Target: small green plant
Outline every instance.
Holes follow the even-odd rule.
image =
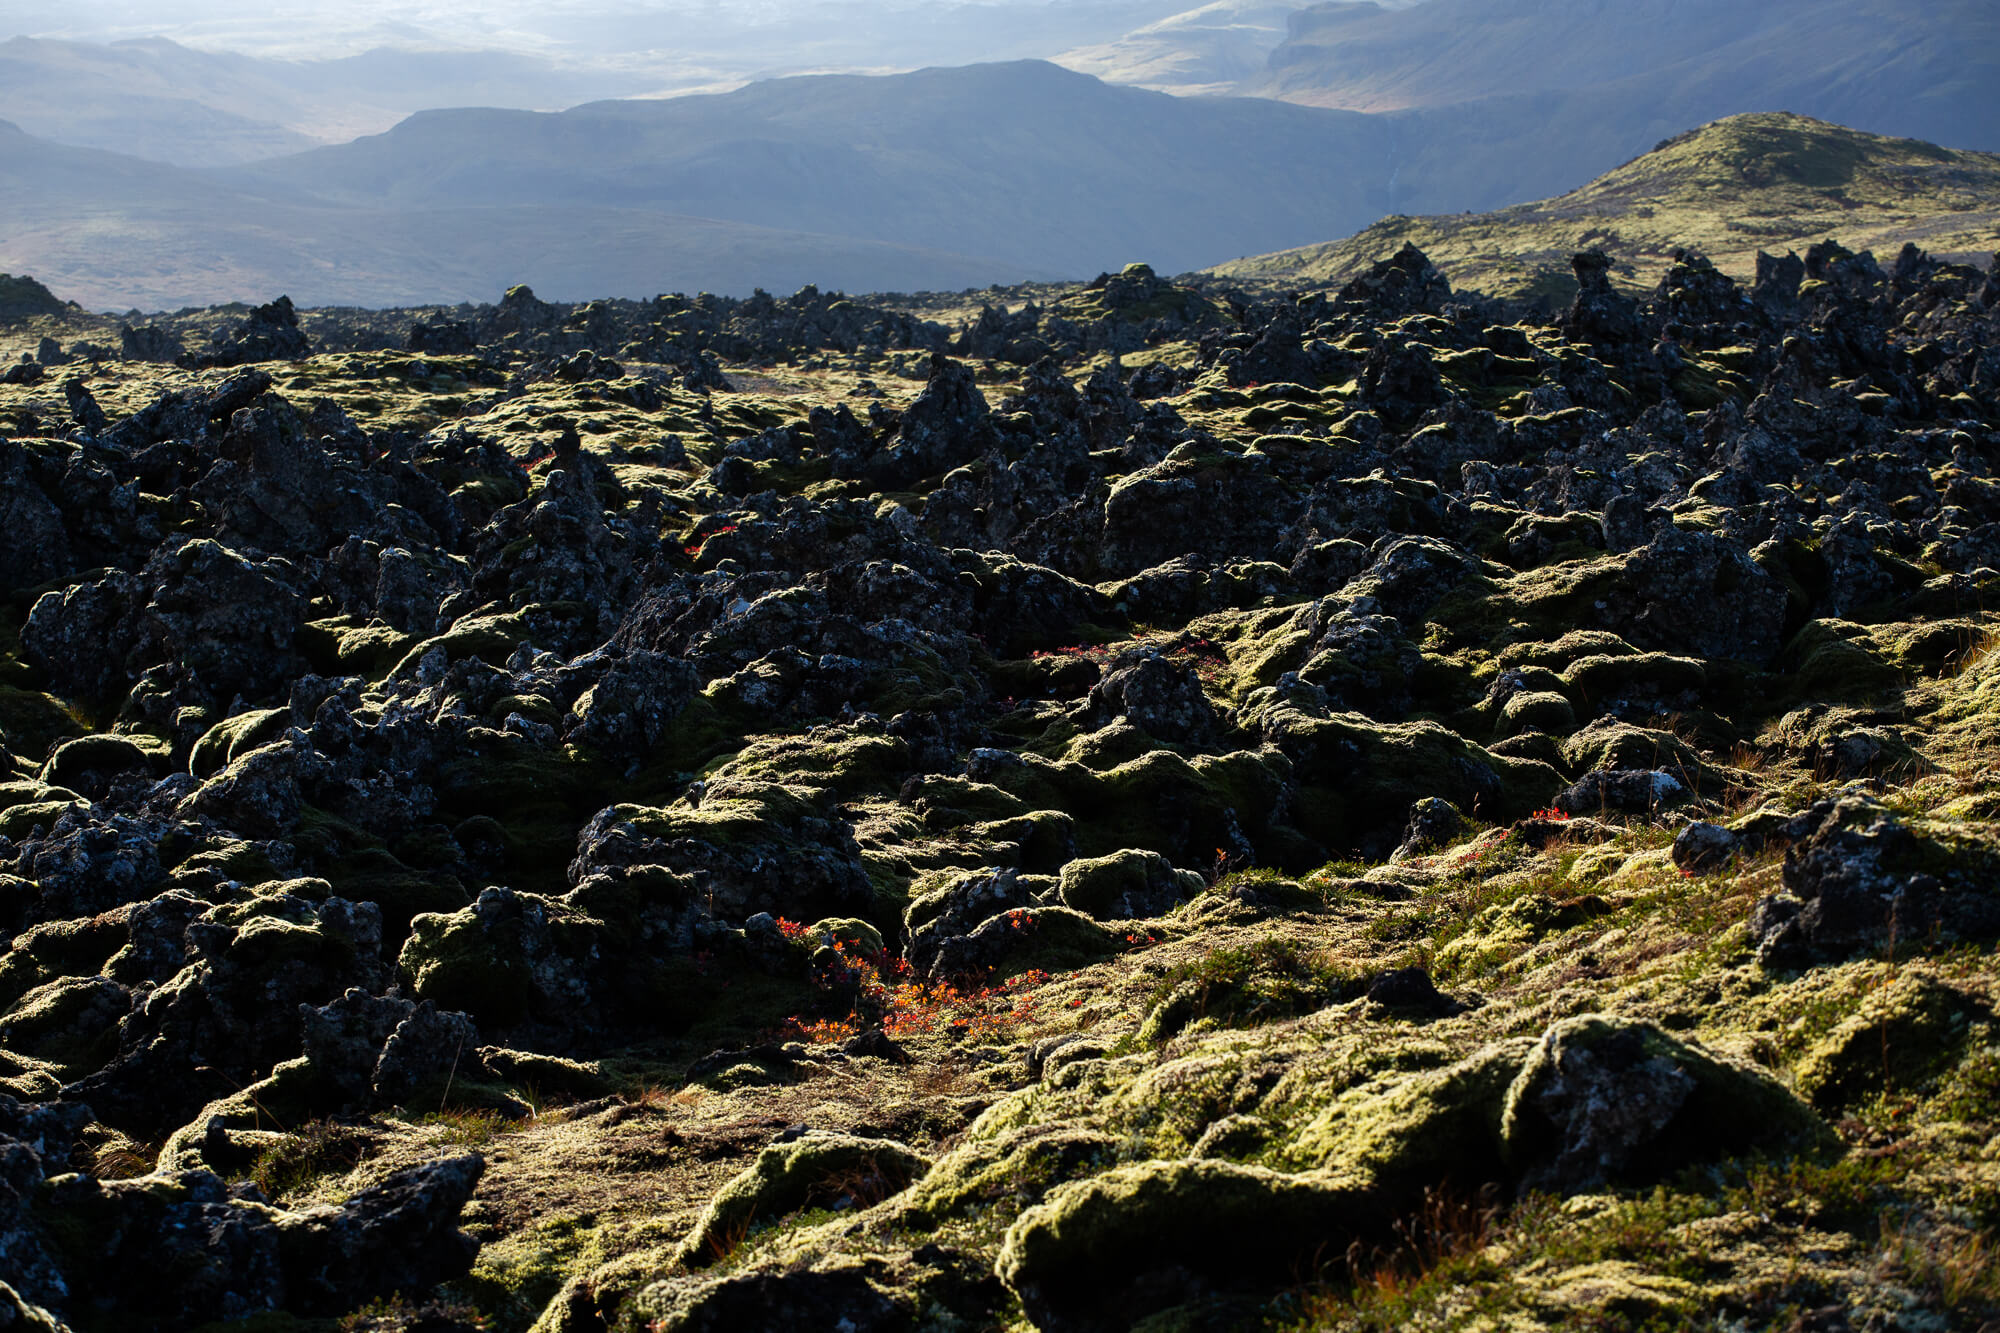
[[[368,1136],[352,1127],[330,1120],[310,1121],[261,1154],[251,1168],[251,1179],[266,1196],[277,1201],[301,1191],[323,1176],[344,1174],[359,1165],[367,1156]]]
[[[449,1109],[427,1114],[417,1122],[421,1125],[440,1129],[440,1143],[480,1148],[505,1134],[524,1128],[534,1117],[516,1119],[492,1109],[477,1108],[473,1109]]]
[[[1881,1218],[1881,1266],[1885,1274],[1923,1293],[1931,1303],[1956,1314],[1985,1315],[2000,1307],[2000,1246],[1990,1232],[1968,1228],[1911,1213],[1888,1213]]]
[[[424,1328],[483,1329],[490,1327],[489,1317],[472,1306],[440,1297],[416,1304],[400,1295],[374,1301],[342,1319],[338,1326],[340,1333],[397,1333]]]
[[[1153,991],[1152,1006],[1157,1013],[1163,1005],[1183,1011],[1170,1026],[1176,1030],[1205,1017],[1226,1026],[1247,1027],[1303,1014],[1359,996],[1363,984],[1358,974],[1333,962],[1323,951],[1312,950],[1290,938],[1263,939],[1244,947],[1219,949],[1173,968],[1160,978]]]

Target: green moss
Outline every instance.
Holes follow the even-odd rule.
[[[864,956],[878,957],[884,954],[886,946],[882,933],[872,923],[854,918],[828,918],[812,924],[807,931],[808,938],[822,942],[837,942]]]
[[[1159,1044],[1192,1024],[1205,1019],[1224,1026],[1249,1027],[1306,1013],[1358,996],[1363,984],[1357,975],[1290,939],[1276,937],[1233,948],[1216,949],[1173,968],[1156,983],[1153,1004],[1138,1037],[1142,1043]]]
[[[1540,732],[1564,737],[1576,728],[1576,714],[1569,701],[1561,694],[1552,692],[1521,691],[1510,697],[1504,707],[1495,734],[1497,740],[1530,732]]]
[[[742,778],[789,784],[820,790],[845,800],[869,791],[897,785],[910,766],[909,746],[899,738],[848,732],[824,726],[805,736],[760,737],[710,773],[713,778]]]
[[[534,636],[527,619],[518,613],[476,615],[461,621],[444,634],[423,641],[408,649],[397,662],[390,674],[400,679],[412,675],[418,663],[432,651],[441,651],[450,664],[474,657],[494,666],[502,666],[521,644],[531,642]]]
[[[1478,975],[1520,960],[1530,947],[1553,935],[1576,928],[1611,912],[1610,904],[1595,895],[1571,899],[1557,899],[1545,893],[1531,892],[1481,911],[1458,932],[1441,941],[1434,958],[1434,969],[1440,977],[1462,977]]]
[[[247,711],[216,724],[196,742],[189,761],[190,772],[199,777],[213,776],[247,754],[279,740],[292,725],[292,711],[286,707]]]
[[[0,781],[0,812],[17,806],[43,804],[65,804],[82,800],[77,794],[64,788],[50,786],[37,779]]]
[[[1491,1046],[1447,1068],[1362,1085],[1346,1091],[1306,1124],[1282,1153],[1284,1160],[1368,1180],[1402,1198],[1419,1193],[1426,1187],[1446,1184],[1470,1194],[1489,1183],[1504,1179],[1502,1125],[1507,1094],[1534,1044],[1519,1038]]]
[[[298,648],[316,670],[333,675],[359,675],[371,678],[379,677],[404,658],[416,639],[375,621],[351,616],[309,622],[299,627]]]
[[[1123,949],[1123,938],[1085,914],[1063,907],[1050,906],[1026,909],[1026,916],[1017,929],[1009,931],[1007,951],[995,967],[995,979],[1004,979],[1037,970],[1053,973],[1070,971],[1101,960]]]
[[[1232,842],[1231,829],[1238,829],[1275,851],[1293,844],[1271,817],[1274,804],[1239,804],[1240,793],[1256,784],[1250,770],[1261,767],[1274,791],[1283,783],[1265,755],[1241,752],[1221,761],[1203,756],[1192,761],[1170,751],[1156,750],[1100,773],[1078,763],[1051,761],[1029,753],[990,772],[990,782],[1026,803],[1023,809],[1049,808],[1067,811],[1076,821],[1082,852],[1099,857],[1133,847],[1158,852],[1170,859],[1205,856]]]
[[[867,1207],[904,1190],[930,1168],[929,1160],[898,1142],[833,1133],[809,1133],[793,1141],[762,1149],[752,1166],[725,1184],[714,1196],[679,1251],[679,1260],[690,1267],[705,1267],[730,1254],[755,1226],[810,1207]]]
[[[1053,1186],[1110,1167],[1120,1159],[1120,1141],[1111,1135],[1085,1128],[1036,1128],[1002,1134],[995,1139],[967,1142],[939,1159],[931,1171],[894,1204],[896,1218],[926,1229],[978,1209],[1000,1205],[1018,1208],[1038,1202]]]
[[[123,987],[96,975],[60,977],[29,991],[0,1017],[0,1043],[10,1050],[48,1062],[74,1078],[97,1069],[116,1052],[118,1024],[131,1003]]]
[[[62,789],[36,786],[32,794],[36,799],[17,800],[0,809],[0,835],[18,840],[26,837],[38,826],[49,830],[66,811],[88,805],[81,798]],[[17,795],[24,784],[6,784],[17,789]]]
[[[149,774],[156,770],[155,750],[123,734],[97,734],[59,743],[52,750],[42,772],[42,780],[57,786],[76,786],[88,774],[130,772]]]
[[[1207,886],[1198,872],[1176,871],[1164,857],[1155,852],[1127,848],[1105,857],[1073,860],[1062,868],[1059,892],[1063,905],[1100,919],[1124,919],[1155,914],[1143,908],[1157,898],[1169,906],[1175,898],[1185,899],[1199,893]]]
[[[226,1129],[259,1132],[288,1132],[290,1127],[310,1124],[322,1113],[317,1109],[339,1099],[338,1090],[329,1088],[305,1057],[279,1063],[267,1077],[206,1105],[188,1124],[169,1135],[158,1156],[157,1171],[163,1174],[205,1166],[199,1151],[211,1121],[220,1120]]]
[[[1797,1065],[1798,1085],[1822,1109],[1848,1108],[1886,1093],[1921,1091],[1954,1065],[1970,1034],[1970,1024],[1981,1008],[1970,996],[1948,986],[1928,971],[1910,970],[1870,993],[1856,1010],[1810,1048]]]
[[[1692,791],[1716,796],[1726,782],[1726,775],[1707,762],[1698,750],[1671,732],[1638,727],[1612,718],[1601,718],[1566,739],[1561,748],[1565,762],[1577,773],[1603,769],[1626,770],[1661,770],[1673,775]]]
[[[181,864],[180,869],[189,872],[212,871],[222,879],[246,883],[270,882],[282,878],[265,845],[236,839],[210,838],[204,840]]]
[[[1320,719],[1300,711],[1270,692],[1259,691],[1244,709],[1293,763],[1299,784],[1300,828],[1328,848],[1347,848],[1363,837],[1380,837],[1385,829],[1400,829],[1415,801],[1439,796],[1480,819],[1501,820],[1520,817],[1549,802],[1564,784],[1560,775],[1540,762],[1509,757],[1485,750],[1433,721],[1382,723],[1353,712]]]
[[[531,950],[529,935],[539,935],[544,922],[550,935],[593,931],[600,924],[551,899],[519,894],[520,919],[502,915],[490,927],[474,906],[450,914],[426,913],[414,917],[398,960],[398,970],[407,978],[412,996],[433,1001],[442,1009],[468,1011],[483,1023],[505,1028],[528,1017],[537,996],[537,971],[548,963]]]
[[[1360,1182],[1318,1175],[1291,1175],[1215,1160],[1147,1162],[1117,1167],[1088,1179],[1059,1186],[1015,1222],[1007,1234],[994,1269],[1038,1324],[1115,1318],[1123,1322],[1149,1312],[1145,1281],[1172,1269],[1227,1290],[1276,1280],[1316,1251],[1342,1251],[1349,1241],[1371,1235],[1383,1225],[1382,1204]],[[1165,1302],[1154,1294],[1152,1309]]]
[[[1565,690],[1574,700],[1596,709],[1631,694],[1668,700],[1688,691],[1701,692],[1707,681],[1706,669],[1699,660],[1660,653],[1591,654],[1571,661],[1562,673]]]
[[[39,761],[55,742],[85,734],[87,728],[63,702],[52,695],[0,683],[0,741],[16,754]]]
[[[1887,653],[1876,651],[1867,628],[1840,621],[1813,621],[1800,630],[1782,654],[1780,663],[1794,671],[1793,687],[1798,698],[1820,701],[1868,702],[1897,694],[1906,682],[1902,671]]]
[[[606,1096],[612,1091],[612,1083],[596,1065],[551,1054],[500,1048],[481,1048],[480,1061],[507,1085],[529,1094],[532,1102],[589,1100]]]
[[[906,803],[919,813],[927,829],[944,830],[984,821],[997,821],[1030,814],[1034,807],[1004,787],[963,778],[937,775],[918,775],[906,789]]]
[[[318,1120],[300,1125],[260,1151],[249,1175],[268,1197],[279,1202],[305,1189],[328,1175],[344,1175],[365,1160],[372,1136],[365,1131],[330,1120]]]
[[[494,1317],[500,1328],[519,1329],[544,1326],[536,1322],[571,1279],[589,1273],[592,1285],[606,1291],[615,1284],[599,1271],[628,1254],[654,1272],[668,1261],[659,1251],[668,1238],[669,1224],[663,1219],[630,1220],[588,1214],[540,1217],[527,1226],[484,1243],[472,1273],[454,1285]]]

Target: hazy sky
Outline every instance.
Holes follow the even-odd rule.
[[[906,64],[912,52],[939,61],[1046,54],[1109,37],[1200,3],[1196,0],[747,0],[483,0],[468,5],[425,0],[339,0],[334,4],[284,0],[61,0],[0,0],[0,36],[33,35],[95,40],[163,36],[195,46],[294,57],[349,54],[376,45],[430,45],[532,51],[562,60],[622,65],[652,57],[702,53],[761,52],[784,63],[822,52],[842,63]],[[880,51],[881,60],[865,60],[871,49]]]

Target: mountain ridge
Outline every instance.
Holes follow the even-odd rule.
[[[1780,107],[1859,128],[1969,148],[2000,148],[2000,12],[1977,0],[1774,0],[1751,6],[1724,0],[1628,0],[1612,17],[1594,0],[1557,0],[1525,7],[1502,0],[1438,0],[1397,11],[1337,0],[1295,13],[1288,39],[1272,53],[1266,74],[1245,90],[1323,106],[1372,111],[1438,108],[1539,94],[1565,96],[1612,90],[1629,106],[1674,106],[1688,124]]]
[[[729,93],[657,100],[589,103],[560,113],[438,111],[411,118],[388,133],[219,175],[234,186],[299,191],[345,202],[416,204],[571,196],[763,226],[792,227],[803,214],[821,231],[980,256],[1020,270],[1087,276],[1144,256],[1164,270],[1184,271],[1279,235],[1308,240],[1330,215],[1365,222],[1391,202],[1365,175],[1383,131],[1364,117],[1253,99],[1185,99],[1107,84],[1041,60],[935,68],[895,76],[819,75],[757,83]]]

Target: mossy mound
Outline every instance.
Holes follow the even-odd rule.
[[[929,1169],[930,1161],[899,1142],[838,1134],[811,1133],[761,1151],[751,1166],[715,1194],[679,1251],[679,1261],[692,1268],[709,1266],[730,1255],[755,1226],[810,1207],[837,1210],[868,1207],[905,1189]]]
[[[1019,1217],[1008,1232],[995,1270],[1039,1325],[1050,1328],[1078,1327],[1153,1313],[1161,1303],[1159,1275],[1177,1271],[1193,1275],[1204,1285],[1226,1288],[1270,1281],[1323,1246],[1344,1250],[1348,1242],[1376,1234],[1386,1223],[1380,1203],[1360,1182],[1337,1177],[1291,1175],[1223,1161],[1135,1163],[1059,1187]]]

